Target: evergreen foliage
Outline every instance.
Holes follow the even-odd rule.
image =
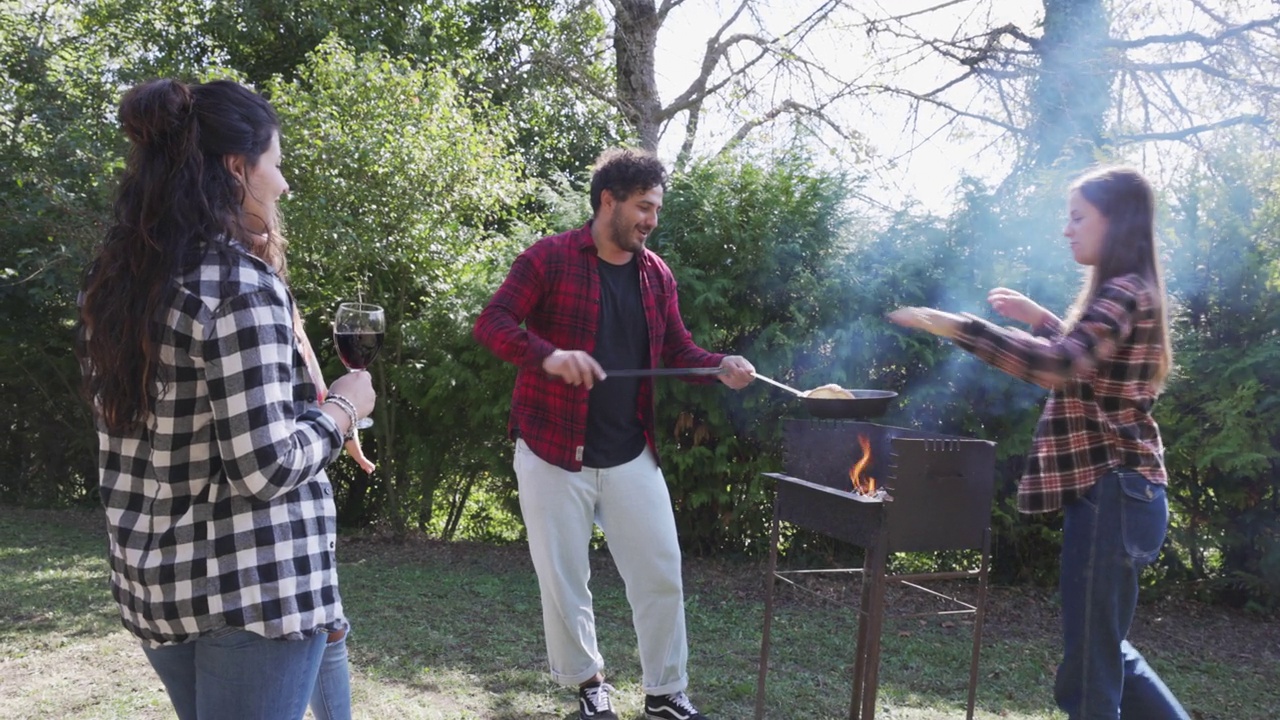
[[[343,459],[334,468],[342,524],[496,541],[521,536],[505,430],[513,373],[470,339],[471,324],[518,251],[540,236],[578,225],[589,217],[582,189],[591,156],[624,135],[616,115],[529,60],[539,53],[585,53],[605,37],[601,18],[565,2],[422,2],[391,8],[321,2],[44,2],[0,2],[0,470],[0,502],[39,506],[94,502],[96,447],[72,352],[75,299],[83,264],[110,220],[111,191],[126,148],[113,119],[121,89],[153,75],[244,78],[269,95],[283,119],[284,172],[295,193],[283,206],[290,246],[290,280],[328,373],[342,372],[330,348],[328,322],[337,301],[359,297],[387,307],[390,333],[373,368],[381,401],[364,445],[380,467],[369,477]],[[918,304],[985,314],[987,289],[1011,285],[1061,314],[1074,296],[1080,277],[1060,237],[1067,175],[1053,164],[998,191],[965,180],[954,213],[940,218],[910,206],[885,219],[863,209],[854,177],[824,170],[802,151],[749,155],[744,152],[693,162],[673,178],[652,246],[676,272],[685,322],[704,348],[744,354],[764,374],[800,388],[827,384],[897,390],[901,395],[884,422],[998,442],[995,571],[1007,581],[1046,582],[1055,576],[1060,519],[1018,516],[1012,498],[1044,392],[992,370],[934,338],[898,332],[882,319],[894,307]],[[1165,190],[1160,230],[1171,294],[1177,371],[1156,409],[1169,452],[1171,540],[1152,582],[1263,611],[1280,605],[1280,376],[1280,239],[1280,171],[1271,154],[1242,135],[1214,150],[1202,171]],[[792,398],[759,382],[736,394],[719,385],[660,380],[658,399],[659,442],[685,548],[696,553],[760,553],[767,540],[773,485],[759,474],[779,467],[781,419],[801,412]],[[839,552],[819,538],[796,534],[787,539],[793,553]],[[948,564],[959,558],[902,558],[904,564]]]

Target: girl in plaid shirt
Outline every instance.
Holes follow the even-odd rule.
[[[283,245],[276,220],[278,198],[289,189],[280,171],[279,120],[266,100],[238,84],[224,81],[193,85],[159,79],[133,88],[123,98],[118,115],[131,146],[115,205],[115,220],[87,273],[81,300],[80,354],[99,437],[99,487],[108,522],[112,591],[125,626],[138,637],[182,720],[198,718],[301,718],[311,697],[328,638],[346,626],[336,580],[334,497],[324,467],[336,457],[359,417],[371,413],[375,399],[368,373],[350,373],[336,380],[321,404],[294,334],[293,302],[277,270],[283,267]]]
[[[1064,656],[1055,680],[1055,700],[1073,720],[1189,720],[1186,711],[1126,637],[1135,611],[1140,570],[1158,557],[1167,526],[1166,476],[1161,438],[1151,410],[1172,364],[1165,295],[1154,236],[1154,195],[1148,181],[1134,169],[1116,167],[1097,170],[1074,182],[1068,196],[1068,221],[1064,231],[1076,262],[1091,270],[1066,322],[1016,291],[996,287],[987,300],[998,314],[1031,326],[1032,332],[998,326],[970,314],[954,314],[928,308],[903,308],[890,314],[892,322],[945,337],[993,366],[1052,391],[1039,421],[1018,494],[1019,509],[1026,513],[1064,511],[1060,588],[1063,611]]]

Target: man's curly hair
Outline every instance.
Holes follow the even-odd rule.
[[[666,170],[654,154],[646,150],[631,148],[612,148],[603,152],[596,160],[590,187],[590,200],[593,214],[600,210],[602,191],[609,190],[616,200],[624,201],[634,192],[645,192],[660,185],[665,191],[667,179]]]

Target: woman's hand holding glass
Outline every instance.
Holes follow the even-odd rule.
[[[365,303],[353,302],[340,304],[334,320],[334,341],[339,357],[348,370],[348,375],[362,373],[379,353],[383,342],[386,327],[384,310],[379,306]],[[357,429],[367,429],[374,424],[364,413],[357,424]],[[342,393],[336,390],[337,380],[330,392]]]
[[[371,375],[367,372],[350,372],[335,379],[330,385],[328,395],[331,397],[335,395],[345,398],[353,405],[358,419],[367,418],[373,411],[376,401],[376,393],[373,388]],[[335,408],[330,414],[338,421],[340,427],[344,427],[349,421],[339,409]]]

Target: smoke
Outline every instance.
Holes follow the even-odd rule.
[[[1003,203],[977,181],[963,182],[956,211],[948,218],[901,213],[876,230],[855,226],[846,254],[836,264],[841,281],[837,303],[840,308],[796,356],[797,380],[803,388],[834,382],[845,386],[896,390],[901,396],[884,422],[931,431],[966,434],[1026,424],[1028,414],[1038,414],[1045,390],[997,371],[945,340],[890,324],[883,316],[901,306],[922,305],[953,312],[969,312],[998,324],[1018,325],[991,312],[986,297],[993,287],[1017,289],[1061,317],[1082,283],[1079,269],[1060,233],[1065,220],[1065,192],[1050,188],[1026,194],[1015,203]]]

